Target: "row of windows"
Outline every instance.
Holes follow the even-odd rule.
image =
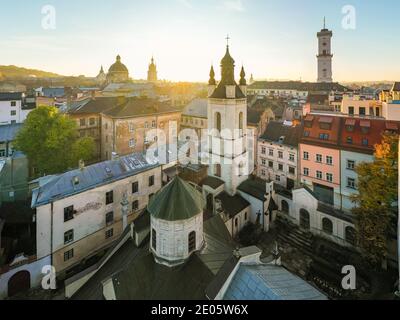
[[[67,244],[73,242],[73,238],[74,234],[73,230],[68,230],[70,231],[65,232],[64,237],[64,243]],[[64,262],[65,262],[73,258],[74,256],[74,249],[72,248],[67,251],[64,252]],[[114,236],[114,232],[113,228],[109,229],[105,232],[105,238],[106,240],[111,238]]]
[[[353,170],[355,169],[356,163],[354,160],[347,160],[347,164],[346,168],[349,170]],[[326,156],[325,159],[327,165],[333,165],[333,157],[331,156]],[[320,154],[316,154],[316,156],[315,161],[318,163],[322,163],[323,161],[323,156]],[[309,154],[308,152],[304,152],[303,155],[303,159],[305,160],[309,160]]]
[[[89,118],[89,121],[88,122],[90,126],[94,126],[96,123],[96,119],[94,118]],[[80,125],[81,127],[86,126],[86,122],[87,123],[85,118],[81,118],[83,119],[80,119]]]
[[[191,124],[198,125],[204,126],[204,120],[200,120],[191,118],[183,118],[183,119],[182,123],[183,122],[187,124]]]
[[[325,177],[328,182],[332,183],[333,181],[333,174],[329,173],[326,173]],[[317,169],[315,177],[319,180],[323,180],[323,175],[322,171],[318,171]],[[306,176],[310,176],[310,172],[309,168],[303,168],[303,175]]]
[[[303,229],[310,230],[310,215],[308,211],[304,209],[300,209],[300,225]],[[356,232],[354,228],[348,225],[345,229],[345,239],[349,244],[354,245],[356,244]],[[324,217],[322,220],[322,228],[323,232],[329,235],[333,235],[333,225],[332,221],[328,218]],[[283,208],[283,203],[282,206]]]
[[[362,138],[361,142],[363,146],[369,146],[369,140],[366,138]],[[353,144],[353,138],[351,136],[347,136],[349,137],[346,137],[346,143],[349,144]]]
[[[289,155],[289,161],[294,162],[295,160],[295,154],[291,153]],[[283,159],[284,158],[284,154],[283,151],[278,151],[278,157],[279,159]],[[267,153],[266,147],[262,147],[261,152],[262,155],[266,155]],[[269,149],[268,155],[272,157],[274,156],[274,149]]]
[[[294,175],[296,172],[296,171],[295,167],[289,166],[288,167],[288,171],[289,173]],[[278,163],[278,170],[283,172],[284,170],[284,164]],[[274,169],[274,162],[272,161],[268,161],[268,166],[269,168]],[[262,159],[261,161],[263,166],[267,166],[267,161],[266,159]]]
[[[346,186],[349,188],[353,189],[357,189],[356,180],[353,178],[347,177],[347,182]],[[333,174],[329,173],[326,173],[325,176],[325,180],[328,182],[332,183],[333,181]],[[323,180],[323,173],[320,171],[316,171],[316,173],[315,177],[319,180]],[[310,172],[309,168],[304,168],[303,171],[303,175],[306,176],[310,176]]]
[[[189,253],[193,252],[196,248],[196,233],[197,232],[193,231],[189,233],[188,238],[188,251]],[[151,233],[152,243],[152,247],[154,251],[157,251],[157,233],[153,228],[152,231],[152,235]]]
[[[326,156],[325,159],[325,163],[328,165],[333,165],[333,157],[331,156]],[[323,161],[323,156],[320,154],[316,154],[315,161],[318,163],[322,163]],[[303,152],[303,160],[307,160],[307,162],[310,158],[309,152]]]
[[[67,245],[73,242],[74,240],[74,230],[72,229],[67,231],[64,234],[64,245]],[[113,228],[109,228],[105,233],[105,239],[109,239],[109,238],[113,237],[114,233],[113,232]]]

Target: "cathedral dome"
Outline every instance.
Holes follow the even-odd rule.
[[[110,66],[109,71],[110,72],[128,72],[128,68],[121,62],[121,57],[118,55],[114,64]]]

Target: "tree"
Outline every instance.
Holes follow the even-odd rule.
[[[78,133],[76,123],[65,115],[60,113],[56,107],[41,106],[30,112],[23,126],[19,132],[14,143],[15,148],[25,153],[29,160],[31,165],[37,170],[36,176],[60,173],[77,166],[80,159],[86,161],[92,158],[94,147],[94,142],[92,138],[78,138]]]
[[[375,145],[375,160],[371,163],[363,163],[357,166],[356,171],[358,175],[358,184],[359,194],[353,196],[353,200],[358,206],[352,210],[355,215],[355,222],[357,233],[358,244],[363,250],[363,254],[372,266],[378,267],[380,263],[386,259],[388,252],[388,241],[391,235],[396,234],[396,222],[397,210],[394,205],[398,200],[398,135],[390,134],[387,133],[383,135],[381,144]]]

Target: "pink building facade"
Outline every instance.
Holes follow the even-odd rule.
[[[320,146],[302,143],[299,146],[300,170],[300,179],[301,183],[309,187],[317,196],[320,200],[328,204],[333,205],[336,209],[341,209],[340,178],[341,178],[340,169],[340,149],[328,148]]]

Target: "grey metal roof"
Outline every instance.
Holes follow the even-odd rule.
[[[0,128],[0,142],[12,141],[16,139],[15,138],[19,130],[22,128],[23,124],[11,124],[7,125],[1,125]]]
[[[182,113],[183,116],[188,116],[195,117],[204,118],[206,119],[208,115],[207,112],[208,104],[208,100],[206,99],[202,99],[198,98],[193,100],[192,100],[184,109]]]
[[[143,154],[133,154],[113,161],[112,160],[94,164],[83,169],[84,170],[77,169],[55,176],[47,183],[33,191],[32,200],[32,208],[37,207],[87,190],[116,181],[123,179],[141,172],[149,170],[158,166],[157,162],[149,163]],[[80,183],[74,184],[75,179]]]
[[[9,101],[22,100],[23,94],[19,92],[0,92],[0,101]]]
[[[63,97],[65,94],[65,89],[64,87],[52,88],[48,87],[50,88],[43,88],[43,95],[46,97]]]
[[[291,273],[281,266],[271,265],[248,265],[242,264],[232,280],[224,296],[224,300],[327,300],[327,297],[315,288],[305,281],[297,276]]]

